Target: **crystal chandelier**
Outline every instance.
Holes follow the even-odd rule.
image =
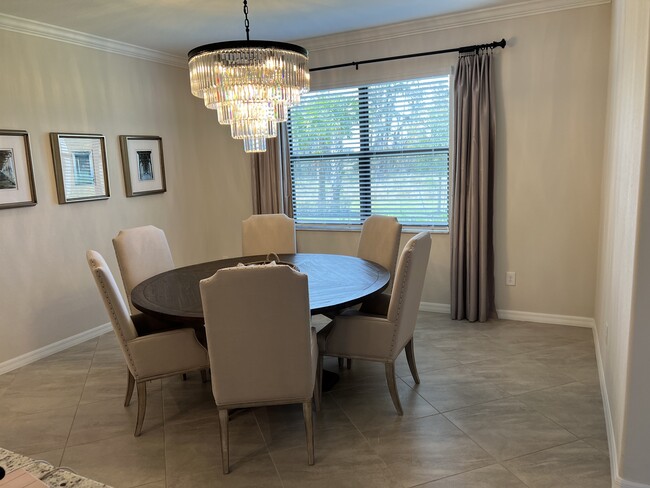
[[[248,0],[244,0],[246,40],[221,42],[200,46],[188,52],[191,89],[193,95],[203,99],[206,107],[217,111],[219,124],[230,124],[233,139],[243,139],[245,152],[266,152],[266,139],[277,136],[277,123],[286,121],[289,107],[299,104],[301,94],[309,91],[308,51],[300,46],[282,42],[249,40]]]

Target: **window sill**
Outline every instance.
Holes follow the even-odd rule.
[[[353,225],[317,224],[296,224],[296,231],[303,231],[328,232],[360,232],[362,227],[361,225]],[[420,232],[427,231],[433,234],[449,234],[449,227],[407,227],[402,228],[402,234],[416,234]]]

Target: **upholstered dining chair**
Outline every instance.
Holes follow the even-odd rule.
[[[402,226],[395,217],[380,215],[372,215],[365,220],[362,229],[357,253],[358,257],[380,264],[389,271],[391,278],[389,285],[390,290],[394,276],[401,235]],[[390,298],[390,291],[373,296],[363,303],[361,307],[362,312],[381,315],[387,315]],[[343,358],[338,358],[339,367],[343,368]],[[347,368],[351,369],[351,359],[347,359]]]
[[[248,218],[242,221],[242,253],[244,256],[259,255],[265,255],[272,252],[278,254],[291,254],[296,253],[296,245],[295,224],[293,219],[283,214],[263,214],[259,215],[252,215]]]
[[[146,408],[146,382],[165,377],[197,370],[206,370],[209,366],[207,350],[198,342],[193,329],[186,328],[156,333],[144,336],[139,336],[112,274],[103,257],[97,251],[89,250],[86,255],[89,266],[109,316],[127,365],[128,375],[127,389],[124,406],[129,406],[134,387],[137,386],[138,402],[138,411],[134,437],[141,434]]]
[[[133,307],[130,296],[132,289],[141,282],[157,274],[173,269],[175,266],[164,231],[152,225],[144,226],[121,230],[113,240],[113,244],[120,272],[125,289],[130,309],[133,315],[140,312]]]
[[[338,316],[317,334],[321,356],[331,356],[383,362],[388,386],[393,403],[400,416],[403,412],[396,386],[394,362],[402,350],[406,349],[407,361],[415,383],[420,383],[414,356],[413,337],[432,241],[428,232],[422,232],[409,240],[402,252],[396,270],[393,289],[386,316],[367,314],[361,311],[349,310]]]
[[[228,413],[230,409],[301,403],[307,435],[308,464],[314,465],[314,450],[312,404],[314,398],[318,410],[320,403],[320,375],[316,332],[310,325],[310,308],[307,276],[286,265],[237,266],[221,269],[211,277],[200,281],[200,287],[212,376],[213,395],[219,412],[223,474],[229,473]]]
[[[402,226],[395,217],[379,215],[374,215],[366,219],[362,227],[361,235],[358,248],[357,256],[361,258],[375,262],[381,265],[390,272],[391,282],[393,281],[400,242]],[[373,313],[387,314],[390,293],[384,293],[383,296],[379,295],[369,302],[374,302],[373,307]]]

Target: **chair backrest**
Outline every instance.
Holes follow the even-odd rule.
[[[361,236],[358,249],[357,256],[377,263],[386,268],[390,273],[392,281],[394,276],[401,234],[402,226],[395,217],[374,215],[366,219],[362,227]]]
[[[264,214],[260,215],[253,215],[242,221],[242,254],[246,256],[255,255],[265,255],[271,252],[279,254],[291,254],[296,253],[296,240],[294,220],[283,214]]]
[[[393,342],[393,351],[399,353],[411,338],[415,328],[431,247],[431,238],[429,232],[421,232],[409,240],[402,252],[397,267],[392,295],[389,306],[387,320],[396,323],[396,336]]]
[[[138,335],[127,308],[118,288],[113,276],[107,264],[101,254],[93,250],[88,250],[86,256],[88,264],[102,298],[121,348],[130,371],[135,372],[135,366],[131,358],[128,347],[128,341],[138,337]]]
[[[113,240],[113,244],[131,312],[137,313],[131,302],[131,292],[134,287],[143,281],[155,275],[174,268],[174,263],[164,231],[151,225],[121,230]]]
[[[212,277],[202,280],[200,284],[212,378],[213,395],[218,406],[259,403],[293,403],[289,400],[304,401],[312,396],[315,374],[311,352],[310,312],[307,276],[283,265],[265,265],[219,269]]]

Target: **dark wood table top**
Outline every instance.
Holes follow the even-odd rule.
[[[281,261],[293,264],[302,272],[308,275],[311,314],[325,313],[360,303],[369,296],[379,293],[387,287],[390,278],[389,271],[374,262],[351,256],[328,254],[311,254],[299,253],[278,255]],[[199,286],[200,280],[210,277],[219,269],[235,266],[239,263],[246,263],[264,260],[266,256],[247,256],[208,262],[174,269],[152,277],[139,284],[132,290],[131,299],[133,304],[138,310],[165,320],[186,323],[203,323],[203,314]]]

